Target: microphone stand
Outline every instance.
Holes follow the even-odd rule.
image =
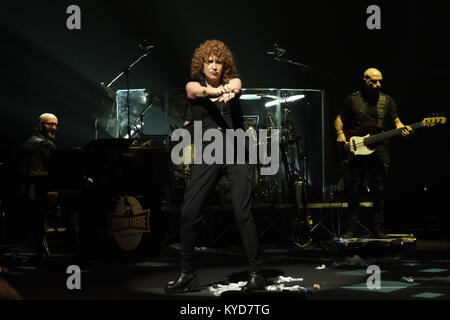
[[[282,62],[285,62],[299,66],[306,69],[311,69],[310,66],[294,61],[285,58],[281,58],[281,56],[276,56],[275,55],[274,60]]]
[[[274,60],[295,65],[301,67],[302,69],[314,71],[314,72],[324,74],[322,75],[332,76],[331,74],[312,68],[309,66],[296,61],[293,61],[289,59],[285,58],[283,58],[283,56],[286,52],[286,50],[281,48],[275,43],[274,48],[272,52],[267,52],[267,54],[275,55],[274,56]]]
[[[150,47],[149,49],[145,49],[145,53],[141,55],[138,59],[128,66],[115,78],[106,86],[108,88],[123,75],[129,71],[132,67],[142,59],[147,56],[150,52]]]
[[[332,76],[332,74],[315,69],[309,66],[296,61],[291,60],[286,58],[282,58],[280,55],[274,57],[274,60],[278,61],[295,65],[300,67],[306,70],[309,70],[318,73],[328,76]]]
[[[110,90],[111,85],[124,75],[125,75],[126,79],[127,93],[126,101],[127,107],[127,118],[128,116],[127,127],[128,136],[129,140],[131,137],[130,116],[129,94],[130,89],[129,84],[129,73],[132,68],[142,59],[147,56],[150,52],[150,49],[154,47],[153,46],[149,46],[147,47],[142,47],[140,48],[144,48],[144,53],[139,56],[136,60],[124,68],[122,72],[117,76],[116,76],[105,88],[104,83],[101,83],[104,88],[111,97],[115,97],[115,92],[113,96],[111,96],[111,88]]]
[[[145,115],[147,112],[147,111],[151,110],[153,106],[151,102],[145,109],[146,110],[142,111],[138,118],[140,121],[141,128],[139,128],[141,136],[143,136],[144,121]]]

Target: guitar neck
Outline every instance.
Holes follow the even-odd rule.
[[[367,145],[381,141],[392,137],[401,134],[403,128],[397,128],[399,129],[394,129],[374,135],[368,137],[364,139],[364,144]],[[413,130],[423,127],[423,123],[422,122],[419,122],[409,125]]]

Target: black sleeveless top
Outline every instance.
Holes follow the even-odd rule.
[[[239,98],[237,97],[225,104],[222,100],[218,102],[219,98],[214,102],[207,98],[189,99],[192,116],[193,121],[202,121],[202,130],[204,131],[208,129],[215,128],[215,129],[219,128],[223,130],[230,129],[236,129],[240,128],[244,129],[242,112],[240,104]],[[204,80],[199,82],[201,86],[206,86],[206,82]]]

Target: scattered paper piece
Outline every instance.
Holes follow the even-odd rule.
[[[322,270],[326,268],[326,267],[323,263],[322,265],[315,268],[315,269],[320,270]]]

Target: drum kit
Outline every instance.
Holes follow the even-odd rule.
[[[255,175],[255,197],[259,202],[277,204],[285,194],[290,194],[289,200],[293,205],[294,211],[298,212],[300,207],[307,208],[303,198],[301,205],[296,198],[295,185],[300,179],[305,187],[304,174],[304,168],[297,168],[302,166],[299,151],[299,138],[295,134],[294,128],[286,121],[288,109],[281,109],[281,122],[275,124],[269,112],[263,117],[252,115],[244,115],[244,129],[255,129],[253,140],[258,148],[267,143],[265,147],[266,153],[271,153],[270,147],[275,138],[279,141],[281,158],[280,169],[276,175],[264,175],[260,173],[264,166],[257,160]],[[101,84],[104,90],[110,98],[114,99],[117,95],[110,87],[118,78],[125,75],[128,89],[126,90],[123,119],[125,124],[121,127],[126,128],[127,138],[132,139],[133,135],[143,135],[143,122],[140,127],[133,125],[133,112],[132,107],[133,99],[130,95],[128,75],[134,65],[149,54],[152,46],[145,46],[138,59],[126,67],[123,72],[107,85]],[[185,96],[178,96],[168,98],[168,108],[166,115],[181,122],[170,125],[169,136],[176,129],[180,128],[185,129],[193,136],[194,128],[194,123],[189,101]],[[184,185],[186,179],[190,179],[195,151],[194,143],[183,148],[183,161],[177,165],[170,163],[171,175],[175,180],[175,184]],[[285,50],[280,48],[275,43],[275,49],[267,53],[273,55],[276,61],[287,62],[301,67],[305,69],[311,69],[310,67],[284,58]],[[144,101],[138,101],[146,108],[134,117],[142,122],[145,115],[153,106],[151,98]],[[267,133],[276,134],[277,138],[269,134],[263,139],[258,137],[259,129],[266,129]],[[279,103],[291,102],[287,99],[277,99]],[[154,105],[163,107],[162,101]],[[173,147],[169,144],[169,150]],[[275,131],[269,129],[280,129]],[[122,135],[115,138],[122,138]],[[110,122],[108,118],[108,126]]]

